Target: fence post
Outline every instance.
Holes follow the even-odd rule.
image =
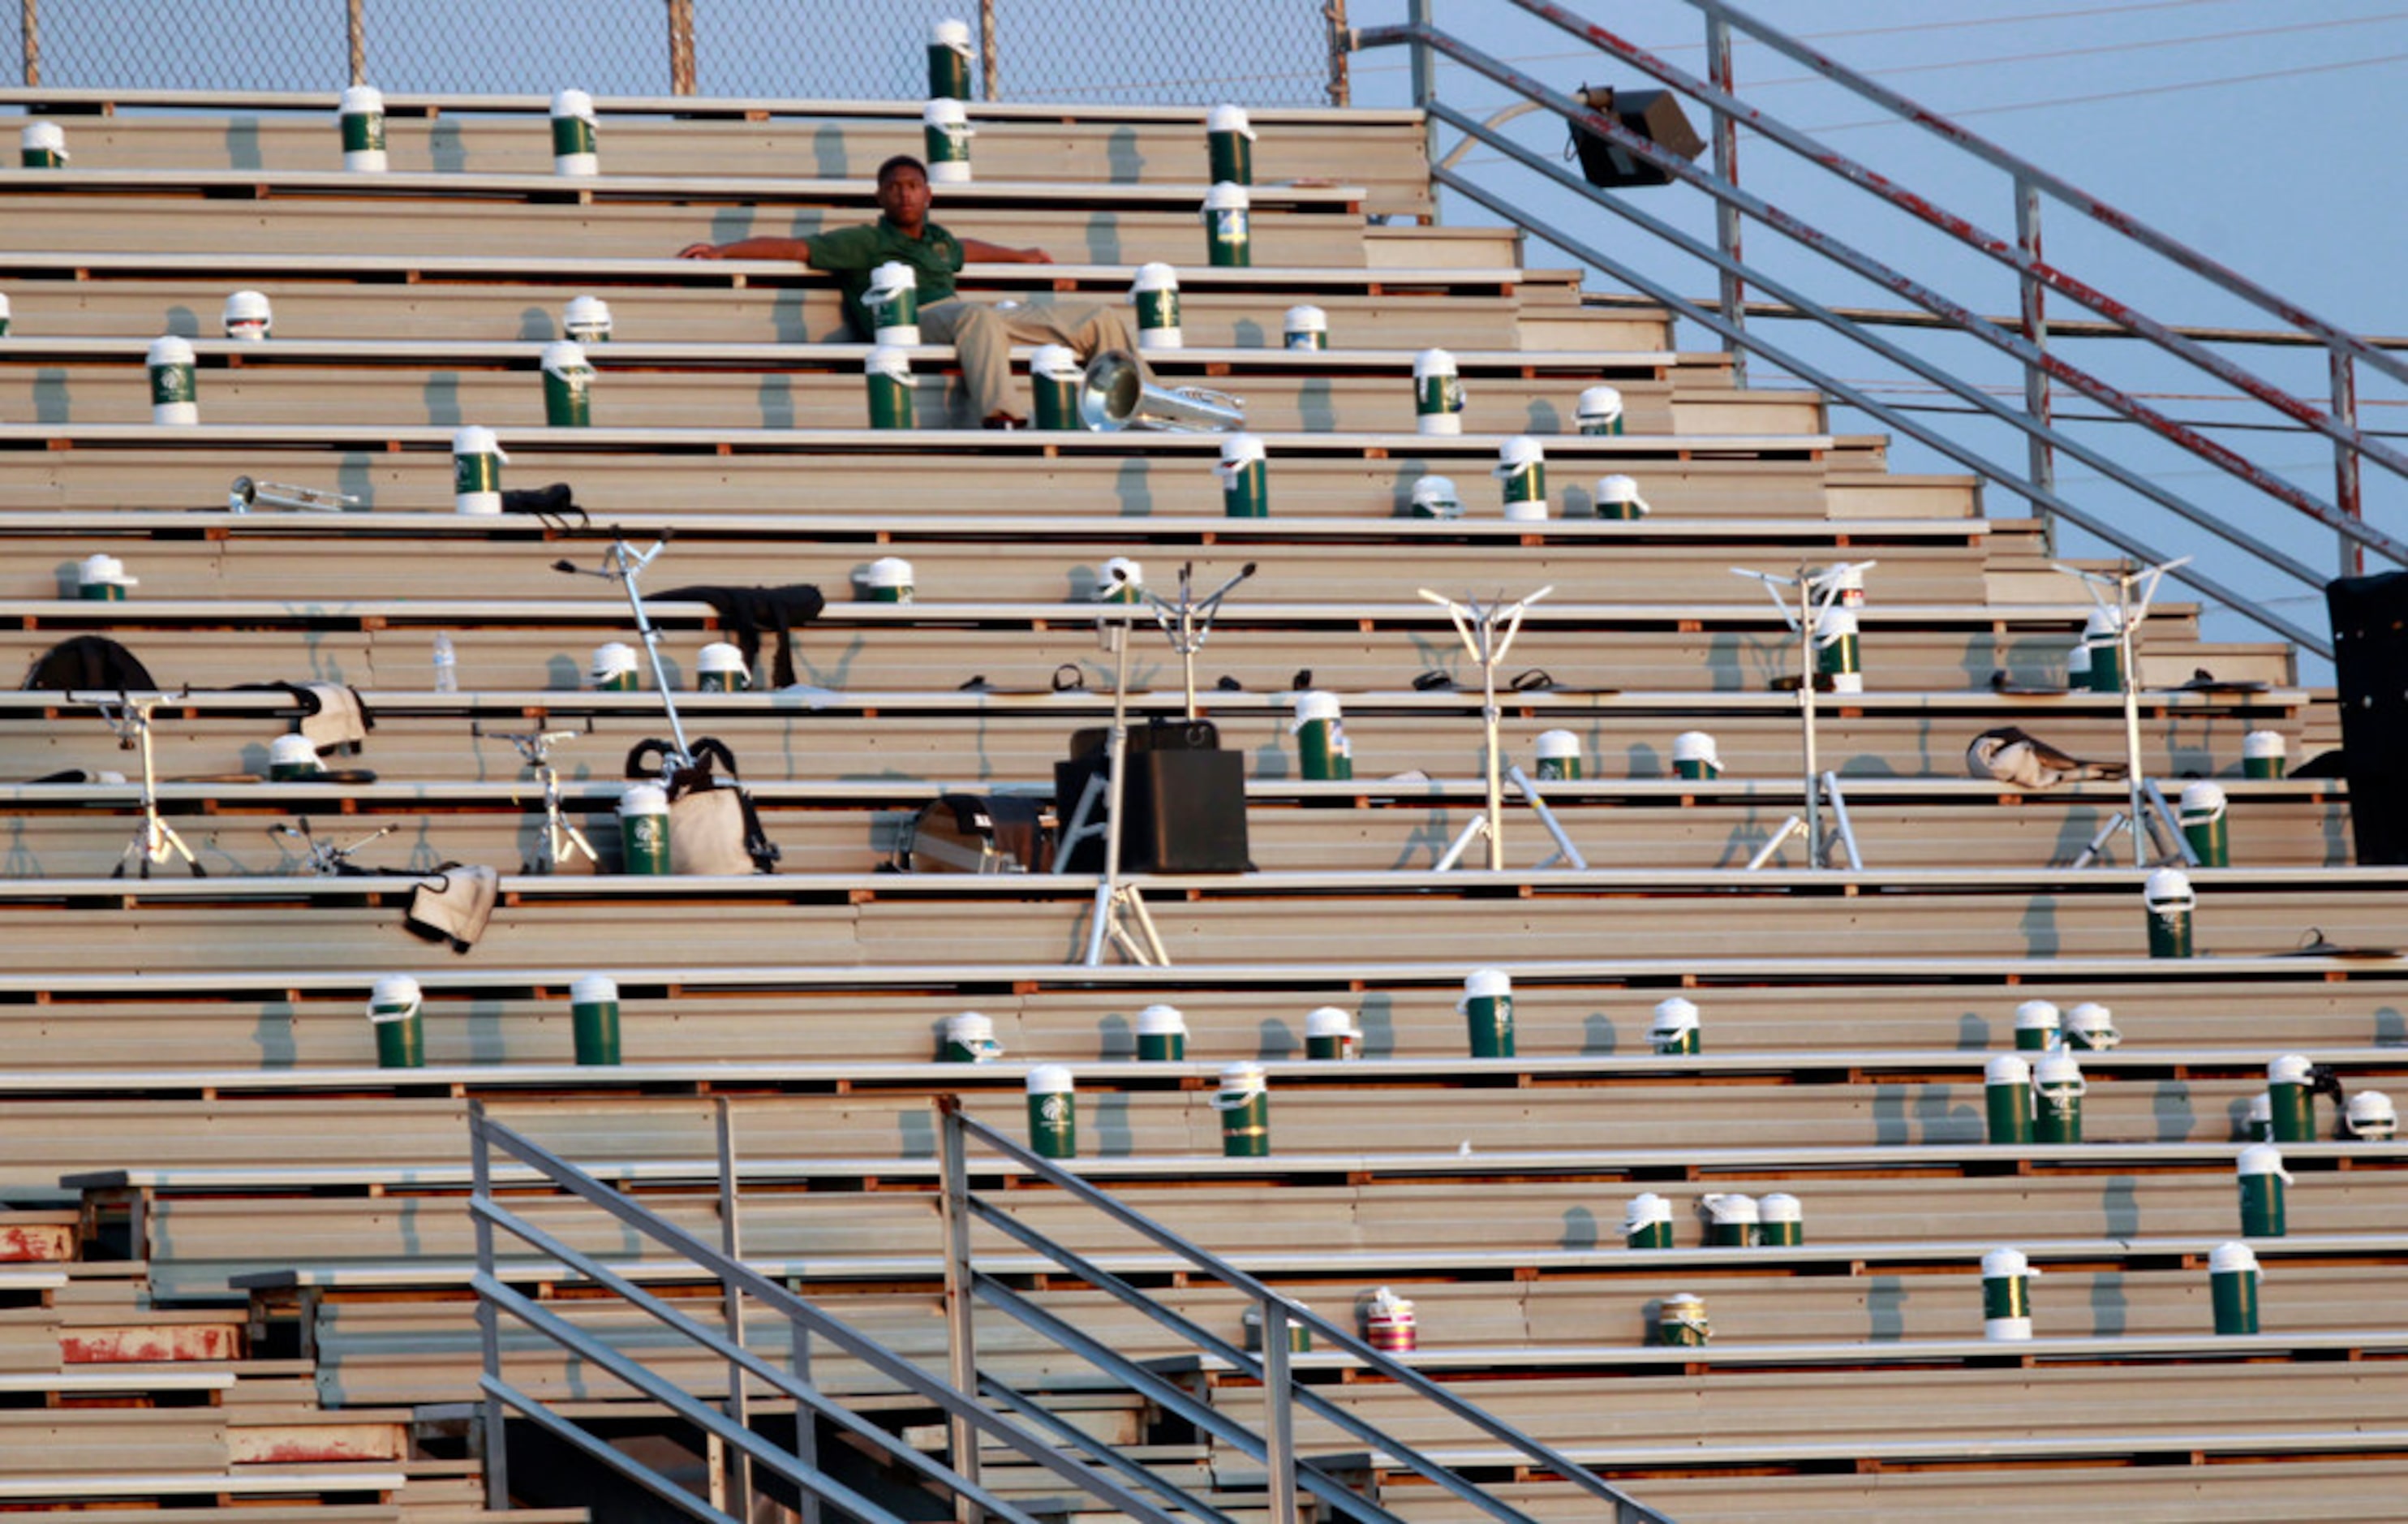
[[[991,103],[999,99],[999,68],[996,0],[980,0],[980,38],[982,99]]]
[[[21,0],[21,24],[23,62],[23,84],[28,87],[38,87],[40,83],[38,20],[38,0]]]
[[[966,1157],[967,1145],[958,1096],[942,1096],[936,1099],[939,1123],[942,1175],[939,1205],[945,1254],[944,1293],[948,1337],[949,1378],[956,1391],[974,1400],[978,1393],[978,1370],[974,1336],[970,1218]],[[950,1455],[954,1471],[975,1487],[980,1481],[977,1430],[966,1417],[948,1416]],[[974,1524],[982,1511],[966,1496],[956,1499],[956,1517],[964,1524]]]
[[[723,1096],[714,1100],[722,1251],[730,1261],[740,1262],[743,1255],[739,1200],[737,1185],[734,1127],[729,1101]],[[739,1517],[749,1517],[752,1491],[751,1457],[739,1445],[729,1450],[726,1479]],[[738,1350],[745,1347],[742,1292],[732,1274],[724,1277],[723,1306],[727,1338]],[[731,1359],[728,1368],[730,1388],[724,1411],[737,1425],[749,1428],[749,1396],[746,1373],[741,1365]]]
[[[2015,218],[2018,251],[2026,262],[2036,264],[2042,257],[2041,208],[2039,187],[2019,175],[2015,181]],[[2019,274],[2022,324],[2025,338],[2039,350],[2046,351],[2045,285],[2028,271]],[[2045,425],[2051,421],[2051,383],[2047,373],[2037,365],[2027,363],[2024,375],[2026,410],[2033,422]],[[2053,448],[2043,439],[2034,437],[2028,439],[2028,479],[2035,485],[2053,494],[2055,488]],[[2044,542],[2055,547],[2055,524],[2040,502],[2034,501],[2032,507],[2047,526]]]
[[[1327,94],[1331,107],[1343,108],[1351,106],[1351,34],[1345,0],[1326,0],[1323,11],[1327,26],[1328,65],[1329,74]]]
[[[666,0],[669,47],[670,87],[672,94],[692,95],[696,92],[694,33],[693,0]]]
[[[481,1456],[488,1509],[499,1511],[509,1507],[505,1415],[502,1400],[488,1389],[481,1398]],[[472,1175],[472,1205],[489,1208],[492,1202],[490,1147],[482,1101],[472,1101],[468,1109]],[[499,1381],[501,1373],[498,1312],[491,1297],[480,1293],[477,1311],[483,1371],[488,1381]],[[496,1273],[493,1226],[482,1211],[472,1212],[474,1242],[479,1274],[491,1279]]]
[[[2360,463],[2356,446],[2337,439],[2334,444],[2337,508],[2353,521],[2362,517]],[[2332,413],[2335,420],[2355,428],[2358,424],[2354,359],[2345,352],[2335,348],[2329,352]],[[2339,536],[2339,575],[2345,577],[2360,576],[2364,569],[2364,552],[2359,542]]]
[[[1297,1518],[1291,1384],[1289,1362],[1290,1327],[1284,1307],[1276,1297],[1266,1297],[1261,1309],[1262,1348],[1266,1406],[1264,1438],[1266,1454],[1268,1515],[1274,1521]]]
[[[347,45],[349,82],[353,85],[366,84],[364,0],[347,0]]]
[[[1727,22],[1719,13],[1709,13],[1706,19],[1709,79],[1723,93],[1735,92],[1730,32]],[[1736,121],[1717,108],[1713,120],[1713,173],[1727,184],[1737,185]],[[1718,250],[1735,266],[1741,262],[1742,238],[1740,212],[1734,205],[1717,198],[1715,208]],[[1732,269],[1720,272],[1720,311],[1734,331],[1744,327],[1744,282]],[[1744,388],[1747,379],[1747,351],[1735,336],[1725,335],[1723,348],[1728,358],[1733,385]]]

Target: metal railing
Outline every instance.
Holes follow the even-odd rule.
[[[2042,516],[2058,518],[2145,562],[2166,558],[2109,514],[2070,501],[2056,482],[2058,456],[2073,459],[2126,491],[2239,548],[2254,565],[2318,589],[2326,574],[2234,521],[2234,515],[2172,490],[2143,463],[2067,432],[2054,407],[2058,387],[2078,392],[2114,420],[2138,426],[2338,538],[2343,572],[2360,570],[2365,553],[2408,564],[2408,546],[2364,523],[2361,479],[2365,465],[2408,479],[2408,454],[2357,424],[2358,368],[2408,381],[2408,361],[2308,311],[2068,182],[1828,58],[1724,0],[1682,0],[1704,14],[1709,78],[1699,78],[1547,0],[1510,3],[1699,103],[1711,115],[1712,166],[1693,163],[1432,23],[1431,0],[1412,0],[1409,23],[1357,32],[1357,49],[1401,46],[1412,50],[1414,97],[1432,121],[1610,212],[1717,272],[1720,295],[1710,307],[1528,211],[1529,199],[1464,175],[1433,151],[1433,181],[1629,285],[1718,337],[1741,379],[1751,352],[2029,501]],[[1734,29],[2011,179],[2015,237],[2001,237],[1751,104],[1733,90],[1729,46]],[[2300,397],[2128,302],[2108,295],[2042,257],[2043,202],[2069,208],[2171,270],[2186,272],[2288,324],[2282,339],[2325,349],[2331,385],[2328,399]],[[2073,364],[2052,347],[2046,299],[2051,293],[2086,308],[2114,335],[2142,341],[2333,447],[2334,492],[2323,497],[2129,391]],[[2018,320],[2007,326],[1738,182],[1738,130],[1742,127],[2013,273],[2020,295]],[[2003,402],[1954,368],[1882,337],[1869,325],[1742,255],[1742,222],[1752,222],[1930,313],[1936,323],[2014,362],[2023,378],[2021,407]],[[1951,396],[2027,440],[2019,468],[1750,329],[1749,288]],[[1535,105],[1713,199],[1716,235],[1710,243],[1595,187],[1501,132],[1504,120]],[[2330,657],[2329,640],[2274,611],[2279,598],[2255,597],[2194,566],[2176,578],[2309,652]],[[1439,60],[1452,61],[1521,99],[1511,111],[1481,122],[1438,99]]]
[[[797,1489],[807,1520],[824,1503],[881,1524],[896,1516],[819,1468],[814,1424],[824,1421],[954,1500],[956,1515],[1030,1524],[1027,1515],[981,1483],[980,1444],[1000,1444],[1115,1511],[1149,1524],[1226,1519],[1226,1514],[1070,1423],[979,1364],[973,1306],[989,1305],[1089,1362],[1114,1383],[1264,1466],[1268,1517],[1292,1520],[1307,1492],[1332,1517],[1395,1524],[1397,1516],[1297,1451],[1294,1415],[1307,1411],[1490,1518],[1528,1524],[1527,1515],[1291,1378],[1290,1325],[1513,1452],[1519,1472],[1555,1474],[1598,1501],[1611,1524],[1661,1524],[1661,1519],[1566,1456],[1448,1392],[1440,1386],[964,1113],[957,1097],[938,1098],[948,1380],[894,1352],[743,1261],[738,1164],[727,1102],[718,1103],[718,1245],[707,1243],[470,1104],[471,1198],[481,1354],[481,1433],[489,1507],[509,1505],[508,1424],[511,1413],[696,1517],[730,1523],[746,1517],[758,1468]],[[1089,1258],[1051,1240],[969,1187],[973,1144],[997,1155],[1016,1171],[1015,1199],[1033,1182],[1051,1186],[1246,1297],[1261,1319],[1262,1353],[1234,1346]],[[974,1227],[989,1228],[1129,1306],[1265,1393],[1265,1427],[1257,1433],[1145,1363],[1132,1360],[979,1268],[971,1239]],[[500,1324],[505,1314],[701,1431],[711,1451],[710,1493],[699,1495],[620,1450],[508,1379]],[[728,1398],[717,1404],[695,1395],[507,1284],[496,1250],[498,1229],[727,1362]],[[495,1153],[527,1167],[512,1173],[513,1200],[528,1195],[525,1178],[581,1201],[721,1285],[724,1331],[704,1325],[494,1196]],[[944,1414],[951,1463],[921,1453],[821,1392],[810,1374],[814,1344],[845,1353]],[[747,1305],[788,1322],[792,1356],[783,1370],[746,1347]],[[762,1387],[796,1403],[794,1443],[781,1446],[761,1434],[748,1394]]]
[[[1384,1524],[1395,1517],[1326,1474],[1293,1449],[1294,1414],[1300,1407],[1488,1517],[1519,1524],[1528,1517],[1423,1453],[1293,1380],[1288,1358],[1290,1324],[1308,1330],[1316,1346],[1344,1353],[1368,1373],[1394,1383],[1517,1454],[1521,1470],[1556,1475],[1598,1501],[1610,1524],[1662,1524],[1662,1518],[1555,1449],[1458,1397],[1245,1272],[1127,1207],[964,1112],[957,1096],[938,1097],[947,1260],[947,1315],[957,1385],[976,1367],[970,1303],[983,1301],[1125,1381],[1184,1419],[1266,1464],[1272,1518],[1294,1519],[1299,1488],[1344,1517]],[[968,1155],[974,1142],[1211,1278],[1246,1297],[1260,1319],[1261,1352],[1245,1351],[1155,1301],[1091,1259],[1064,1247],[968,1188]],[[968,1242],[973,1224],[993,1229],[1141,1314],[1203,1353],[1261,1384],[1268,1414],[1260,1436],[1029,1301],[1003,1282],[978,1270]]]
[[[809,1522],[825,1502],[875,1524],[904,1524],[899,1517],[824,1471],[817,1462],[815,1420],[826,1422],[883,1460],[1008,1524],[1037,1524],[1030,1516],[976,1483],[975,1442],[991,1438],[1055,1473],[1066,1483],[1148,1524],[1179,1524],[1141,1496],[1064,1458],[1058,1451],[743,1263],[732,1123],[724,1100],[718,1105],[720,1245],[712,1246],[487,1114],[481,1102],[470,1105],[471,1199],[478,1267],[474,1279],[483,1359],[480,1429],[488,1507],[503,1510],[511,1503],[506,1420],[511,1409],[580,1453],[696,1517],[729,1524],[750,1517],[755,1467],[796,1488]],[[504,1313],[702,1431],[713,1456],[709,1493],[701,1496],[605,1440],[506,1379],[499,1324]],[[504,1230],[728,1363],[729,1396],[724,1405],[705,1402],[506,1284],[496,1264],[495,1229]],[[509,1207],[494,1194],[492,1157],[495,1150],[531,1167],[545,1184],[575,1197],[722,1283],[725,1333],[709,1328]],[[925,1455],[817,1390],[810,1372],[814,1339],[841,1350],[945,1413],[969,1441],[967,1471]],[[789,1368],[781,1370],[745,1348],[743,1311],[748,1301],[788,1320],[792,1340]],[[789,1447],[774,1445],[752,1427],[748,1392],[754,1382],[796,1402],[795,1439]]]

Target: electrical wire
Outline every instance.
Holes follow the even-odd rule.
[[[1956,109],[1941,114],[1956,119],[2139,98],[2157,95],[2408,62],[2408,52],[2154,86],[2143,86],[2110,92]],[[1869,128],[1907,126],[1914,124],[1895,115],[1877,119],[1819,125],[1802,130],[1815,135]]]
[[[2018,54],[1896,65],[1864,71],[1880,79],[1904,75],[2136,52],[2170,47],[2261,38],[2408,20],[2408,12],[2393,11],[2376,15],[2163,38],[2103,44]],[[1805,73],[1741,81],[1748,91],[1825,81],[1822,74]]]
[[[2133,3],[2088,7],[2071,9],[1793,34],[1797,40],[1810,42],[1950,31],[2001,25],[2014,25],[2189,7],[2203,4],[2230,4],[2233,0],[2137,0]],[[1504,61],[1520,65],[1598,58],[1598,50],[1593,48],[1510,55]],[[1702,41],[1639,45],[1646,51],[1662,54],[1703,51]],[[1354,72],[1369,74],[1407,72],[1411,65],[1382,65],[1360,67]],[[1757,47],[1745,34],[1734,33],[1734,46],[1743,49]]]

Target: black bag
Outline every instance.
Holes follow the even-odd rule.
[[[947,794],[921,809],[902,829],[895,850],[894,868],[908,872],[1041,873],[1052,870],[1054,842],[1042,800],[1021,797]]]
[[[693,767],[673,769],[668,778],[671,871],[677,874],[722,875],[773,872],[781,853],[767,838],[752,801],[742,788],[733,753],[723,741],[705,736],[692,743]],[[638,743],[628,753],[624,773],[630,780],[654,777],[668,750],[666,743],[654,737]],[[724,780],[714,774],[714,767],[724,768]]]
[[[159,685],[140,661],[122,644],[100,635],[80,635],[60,642],[32,663],[20,688],[24,691],[47,690],[64,691],[103,689],[116,691],[158,691]]]
[[[1220,749],[1217,728],[1211,721],[1155,718],[1128,731],[1127,773],[1123,791],[1126,817],[1122,834],[1122,867],[1134,872],[1242,872],[1250,868],[1245,805],[1244,757]],[[1057,813],[1066,831],[1090,780],[1106,774],[1109,729],[1092,726],[1073,733],[1069,760],[1055,765]],[[1069,847],[1066,867],[1076,872],[1101,872],[1104,867],[1104,840],[1090,834]],[[1107,795],[1100,794],[1087,824],[1102,823]]]

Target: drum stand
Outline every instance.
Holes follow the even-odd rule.
[[[520,733],[494,732],[491,737],[509,742],[519,753],[541,786],[545,816],[544,833],[538,843],[538,855],[528,868],[535,874],[554,873],[573,854],[580,854],[598,868],[601,860],[580,829],[569,820],[563,805],[558,773],[549,756],[554,745],[593,730],[590,718],[584,731],[556,730]],[[472,724],[472,735],[481,739],[489,734]]]
[[[139,878],[148,879],[153,865],[166,863],[172,855],[180,858],[194,877],[208,876],[183,840],[160,812],[150,734],[152,712],[168,697],[160,694],[135,700],[121,690],[116,702],[95,701],[98,711],[118,740],[120,749],[140,751],[143,819],[129,841],[110,876],[123,878],[129,865],[136,866]]]

